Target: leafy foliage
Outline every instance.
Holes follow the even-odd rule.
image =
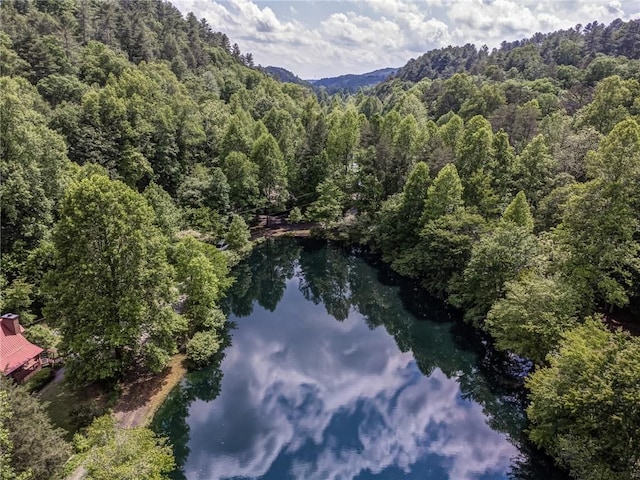
[[[503,221],[512,222],[519,226],[526,228],[529,231],[533,231],[534,221],[525,195],[523,191],[520,191],[505,210],[502,216]]]
[[[549,356],[549,367],[537,370],[526,383],[531,390],[531,404],[527,412],[532,423],[531,438],[569,466],[576,477],[587,479],[613,479],[636,478],[640,471],[640,464],[637,432],[640,420],[635,406],[640,399],[637,387],[640,357],[640,343],[637,338],[621,332],[610,333],[597,318],[587,320],[584,324],[564,334],[558,352]]]
[[[318,199],[308,208],[306,215],[312,221],[318,222],[325,226],[329,226],[339,220],[342,216],[342,202],[344,198],[344,194],[332,179],[328,179],[317,186]]]
[[[10,472],[8,478],[27,478],[38,480],[47,480],[58,474],[71,454],[71,447],[65,440],[63,431],[52,426],[42,404],[23,387],[11,384],[9,379],[0,377],[0,413],[4,412],[4,419],[0,414],[0,441],[11,447],[7,451],[8,464],[18,476],[12,477]],[[0,471],[5,468],[2,464]]]
[[[207,365],[218,351],[220,347],[220,341],[218,336],[214,330],[198,331],[192,336],[187,345],[187,358],[191,361],[198,367],[203,367]]]
[[[117,377],[136,361],[142,359],[150,369],[160,371],[175,348],[174,334],[181,328],[171,307],[174,296],[171,280],[172,272],[166,260],[164,239],[153,224],[155,215],[142,196],[122,183],[100,175],[93,175],[75,183],[68,190],[61,209],[61,218],[52,235],[56,251],[55,268],[48,276],[46,286],[48,296],[47,315],[61,331],[63,339],[61,349],[67,356],[67,374],[80,383]]]
[[[562,382],[553,361],[585,316],[601,310],[633,318],[638,309],[640,192],[639,20],[592,23],[503,44],[491,51],[471,45],[445,47],[425,53],[369,92],[333,96],[298,85],[279,83],[253,66],[253,57],[192,13],[184,17],[169,3],[161,0],[97,2],[5,0],[0,7],[0,105],[1,236],[3,307],[19,313],[25,324],[42,315],[63,334],[60,347],[71,377],[80,382],[117,378],[138,362],[157,372],[179,345],[209,357],[214,343],[201,341],[208,335],[221,335],[226,320],[218,307],[229,281],[229,264],[248,248],[246,226],[256,214],[290,212],[331,226],[348,212],[348,240],[370,244],[395,271],[419,279],[428,291],[465,310],[465,318],[494,337],[497,346],[550,366],[545,382]],[[550,439],[539,442],[583,477],[632,468],[622,447],[613,454],[600,444],[596,428],[568,432],[560,446]],[[258,262],[270,273],[248,288],[265,308],[274,308],[294,262],[287,255],[282,271],[271,272],[269,258]],[[348,310],[344,275],[339,273],[326,287],[327,304],[339,318]],[[589,419],[605,423],[609,407],[588,410]],[[29,331],[39,342],[54,344],[49,331]],[[605,366],[614,370],[627,361],[611,354]],[[231,248],[223,253],[210,244],[224,238]],[[172,310],[179,293],[183,294],[182,317]],[[621,419],[633,418],[632,408],[625,404]],[[561,423],[558,411],[544,419]]]
[[[571,287],[557,278],[548,278],[532,271],[517,280],[508,282],[505,286],[505,296],[494,303],[487,316],[485,327],[494,338],[499,349],[511,351],[530,359],[539,365],[545,364],[545,357],[556,349],[560,341],[562,334],[574,327],[577,323],[578,302],[576,294]]]
[[[188,333],[192,334],[203,329],[221,329],[226,319],[216,307],[222,297],[226,288],[232,283],[228,275],[229,271],[226,259],[223,254],[214,247],[199,241],[190,236],[176,244],[174,253],[176,266],[176,276],[181,284],[181,289],[186,297],[183,313],[188,322]]]
[[[234,215],[230,224],[225,240],[231,249],[242,254],[247,252],[251,247],[249,239],[250,239],[250,233],[247,225],[240,215]]]
[[[90,478],[98,480],[123,480],[131,478],[136,478],[148,480],[160,480],[173,470],[175,463],[171,449],[164,439],[157,438],[151,430],[141,427],[126,429],[117,427],[113,418],[109,416],[103,416],[96,419],[87,429],[86,435],[76,435],[74,441],[78,454],[74,459],[72,466],[81,465],[87,472]]]
[[[524,227],[508,224],[499,226],[483,237],[472,249],[471,256],[458,285],[450,299],[454,305],[465,308],[465,319],[479,326],[483,324],[484,320],[492,305],[505,294],[505,282],[517,279],[527,268],[532,267],[538,250],[537,239]]]

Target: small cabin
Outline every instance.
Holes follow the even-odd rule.
[[[3,375],[11,377],[18,383],[22,383],[34,374],[41,369],[42,365],[40,357],[44,350],[30,342],[23,336],[24,329],[20,324],[18,315],[10,313],[0,316],[0,370]]]

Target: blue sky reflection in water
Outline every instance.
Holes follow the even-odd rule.
[[[238,280],[259,296],[283,294],[273,313],[255,302],[248,317],[231,317],[238,323],[221,365],[223,374],[219,396],[208,402],[193,397],[188,408],[188,439],[185,462],[179,478],[196,479],[250,478],[273,479],[419,479],[504,479],[519,451],[506,434],[492,429],[481,405],[470,398],[479,395],[489,405],[499,404],[501,399],[493,398],[475,367],[475,354],[455,348],[450,323],[418,321],[402,307],[397,287],[381,285],[374,269],[358,258],[325,248],[314,252],[301,251],[300,258],[287,266],[274,265],[273,279],[260,279]],[[428,377],[422,373],[410,348],[402,352],[388,329],[403,337],[399,342],[425,346],[422,370],[430,370]],[[323,299],[332,306],[343,301],[339,316],[348,315],[340,322],[328,313]],[[391,322],[386,323],[376,315],[391,315]],[[447,376],[437,364],[440,354],[442,359]],[[160,424],[166,412],[160,411]]]

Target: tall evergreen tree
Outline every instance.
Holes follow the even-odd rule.
[[[429,188],[421,221],[423,225],[429,221],[446,214],[450,214],[454,213],[463,206],[463,202],[462,198],[463,192],[463,187],[456,168],[454,164],[449,164],[440,171]]]
[[[431,181],[428,166],[423,162],[419,162],[412,170],[404,186],[400,213],[404,221],[405,236],[416,239],[421,225],[421,219],[427,199],[427,194]]]
[[[286,201],[288,197],[288,185],[286,173],[286,166],[284,159],[277,143],[273,136],[267,133],[263,133],[256,141],[253,148],[251,159],[258,166],[260,187],[263,195],[269,205],[276,206],[280,205]]]
[[[524,227],[529,231],[533,231],[533,226],[534,224],[532,215],[524,192],[520,191],[505,210],[502,216],[503,221],[512,222],[519,226]]]

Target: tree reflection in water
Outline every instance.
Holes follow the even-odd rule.
[[[522,387],[522,366],[491,349],[479,335],[459,321],[456,313],[425,294],[419,287],[392,274],[369,255],[316,242],[268,241],[254,250],[252,257],[235,269],[237,279],[227,296],[225,308],[240,327],[231,333],[233,344],[206,370],[189,374],[163,405],[153,427],[171,438],[179,468],[174,478],[320,478],[475,478],[565,478],[523,438],[525,396]]]

